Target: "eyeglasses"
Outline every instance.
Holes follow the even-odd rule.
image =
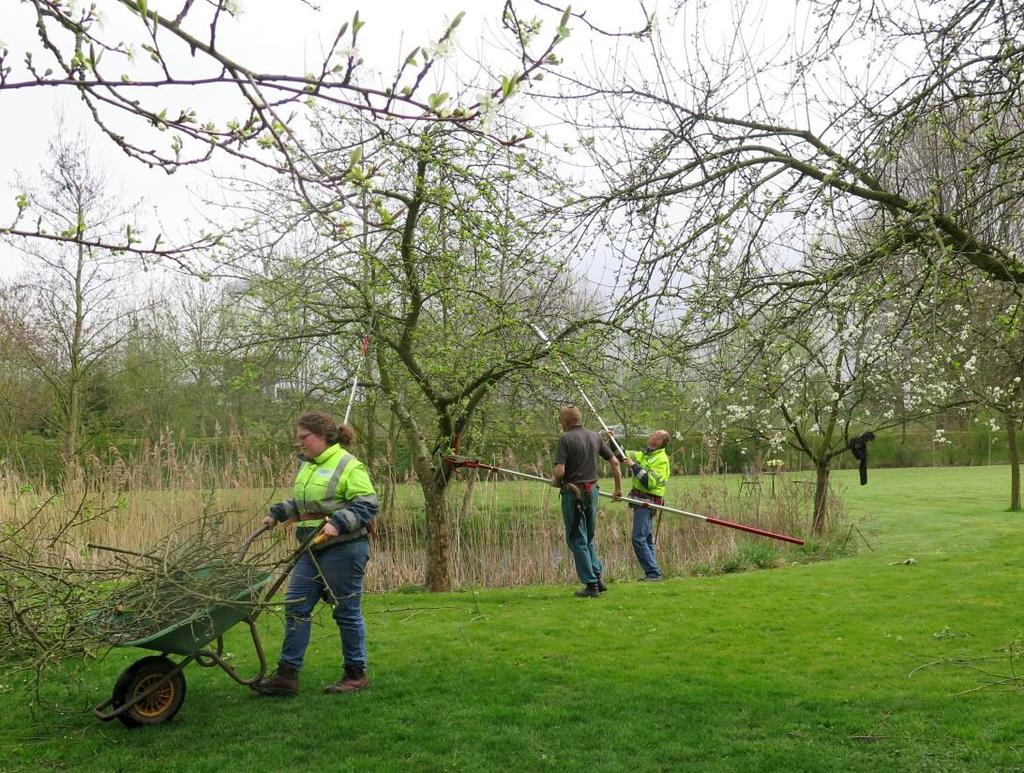
[[[301,433],[297,435],[298,441],[300,442],[304,442],[306,438],[307,438],[313,435],[313,433],[309,432],[305,432],[307,433]]]

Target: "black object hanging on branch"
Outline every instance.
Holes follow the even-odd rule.
[[[868,456],[867,443],[875,439],[875,435],[871,430],[850,440],[848,444],[848,448],[859,462],[860,485],[867,485],[867,460]]]

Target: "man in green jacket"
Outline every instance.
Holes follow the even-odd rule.
[[[627,451],[623,465],[633,473],[633,485],[628,498],[663,505],[667,479],[670,475],[670,466],[666,446],[671,436],[667,430],[656,430],[649,437],[645,451]],[[655,558],[654,546],[653,508],[631,503],[633,514],[632,543],[636,557],[645,573],[640,581],[658,581],[663,578]]]

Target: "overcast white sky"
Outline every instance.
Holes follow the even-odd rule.
[[[239,0],[243,12],[238,20],[225,20],[218,37],[218,48],[255,70],[298,73],[316,68],[337,27],[357,10],[366,25],[360,33],[359,54],[387,80],[410,49],[436,40],[456,13],[466,11],[456,39],[463,54],[448,61],[453,80],[472,79],[478,69],[471,60],[482,59],[500,71],[512,72],[514,61],[502,68],[500,17],[505,0],[377,0],[373,3],[328,1],[320,13],[299,0]],[[32,178],[46,158],[46,146],[53,133],[55,116],[63,112],[70,128],[81,126],[92,139],[93,161],[106,170],[112,183],[123,190],[123,200],[138,203],[146,217],[160,220],[151,229],[178,238],[205,215],[193,192],[213,189],[208,172],[187,169],[170,177],[127,158],[93,127],[79,101],[66,89],[31,89],[1,94],[0,103],[4,140],[0,145],[0,222],[9,223],[15,215],[16,173]],[[8,46],[16,80],[25,49],[39,48],[34,39],[34,10],[19,0],[0,0],[0,42]],[[567,70],[599,67],[612,47],[639,44],[592,35],[582,23],[574,19],[570,38],[558,48]],[[769,40],[781,40],[797,26],[799,0],[751,0],[747,34],[758,32]],[[639,0],[587,0],[573,3],[573,12],[586,11],[588,21],[608,31],[633,31],[643,25]],[[681,57],[700,57],[693,47],[693,26],[673,25],[673,0],[644,0],[644,9],[659,15],[659,24]],[[139,23],[113,0],[97,0],[111,38],[136,30]],[[202,116],[225,120],[238,105],[236,99],[225,105],[198,89],[186,99]],[[737,25],[728,0],[716,0],[702,14],[702,24],[717,20],[720,34],[729,37]],[[553,33],[559,14],[527,0],[519,0],[516,7],[524,14],[544,19],[543,40]],[[9,276],[23,265],[15,250],[0,243],[0,277]],[[150,0],[149,5],[172,17],[181,6],[181,1]],[[169,100],[185,97],[168,93]]]
[[[338,26],[358,10],[365,25],[359,36],[358,48],[369,69],[380,70],[386,79],[412,48],[435,41],[460,10],[466,13],[457,35],[458,47],[471,55],[497,61],[501,35],[500,18],[504,0],[377,0],[373,3],[331,2],[321,4],[326,10],[318,12],[298,0],[241,0],[242,15],[236,20],[225,20],[219,32],[218,47],[244,64],[260,71],[302,73],[316,68],[321,54],[331,43]],[[81,127],[92,138],[93,160],[105,170],[126,201],[138,201],[144,211],[161,220],[163,233],[174,234],[187,217],[194,222],[203,216],[196,198],[187,192],[205,189],[212,183],[205,172],[190,169],[170,176],[127,158],[92,126],[81,104],[67,89],[27,89],[3,93],[0,103],[4,140],[0,145],[0,222],[11,222],[16,211],[14,201],[20,191],[17,174],[33,179],[45,158],[57,114],[63,114],[69,128]],[[34,8],[18,0],[0,0],[0,43],[8,47],[17,80],[25,50],[39,49],[34,37]],[[642,18],[638,2],[591,1],[573,4],[576,11],[588,10],[588,19],[611,30]],[[115,38],[139,27],[114,0],[98,0],[105,28]],[[232,115],[198,90],[187,98],[201,113],[224,119]],[[0,276],[9,276],[23,265],[16,251],[0,243]],[[558,14],[528,2],[519,3],[524,12],[546,19],[544,38],[553,33]],[[571,61],[589,43],[579,30],[559,51]],[[173,17],[181,4],[151,0],[149,6]],[[471,74],[476,68],[464,57],[453,57],[449,65]],[[648,0],[647,8],[656,8],[656,0]]]

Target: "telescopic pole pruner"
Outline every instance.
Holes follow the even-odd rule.
[[[347,405],[342,424],[347,424],[349,420],[352,408],[360,371],[363,363],[366,359],[368,354],[370,340],[368,335],[363,337],[361,344],[362,357],[357,365],[350,391]]]
[[[601,426],[607,434],[610,443],[616,456],[621,459],[625,459],[625,453],[615,438],[613,434],[580,384],[568,367],[561,356],[556,353],[552,352],[566,374],[571,382],[574,383],[587,405],[597,418]],[[549,351],[552,351],[552,341],[537,324],[529,323],[536,334],[547,347]]]
[[[645,500],[634,499],[629,497],[621,497],[616,500],[664,512],[680,515],[707,523],[737,530],[797,545],[803,545],[804,541],[796,537],[777,533],[751,526],[653,503]],[[473,459],[449,456],[444,461],[453,468],[461,467],[482,469],[498,473],[549,483],[549,478],[486,464]],[[600,496],[616,499],[613,495],[599,490]]]

